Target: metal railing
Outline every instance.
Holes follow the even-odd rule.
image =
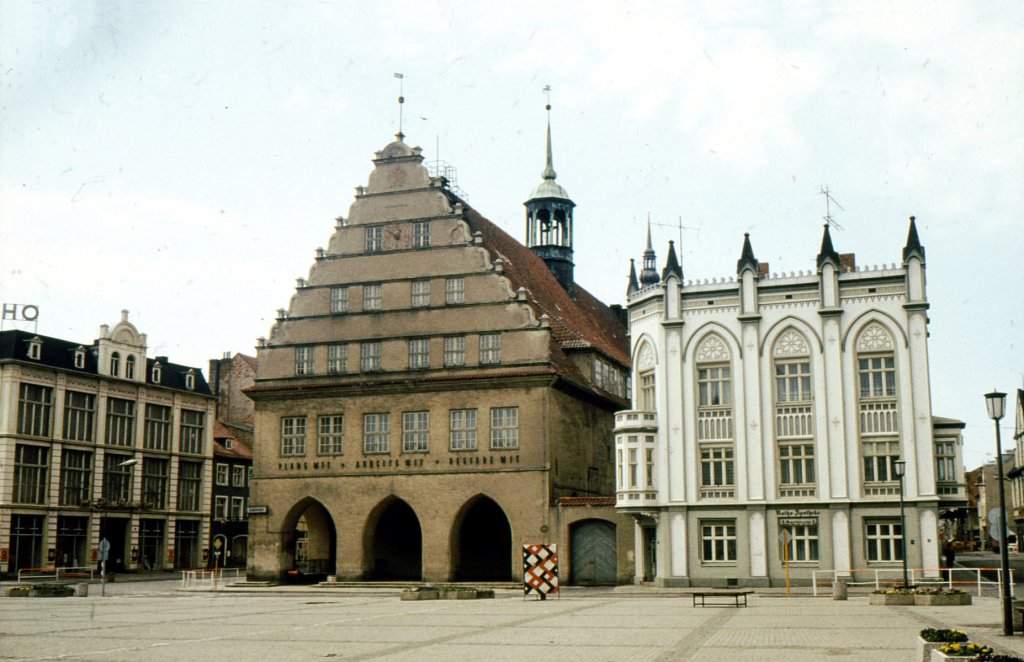
[[[23,568],[18,570],[17,581],[20,584],[23,580],[40,581],[56,581],[87,578],[91,581],[94,577],[95,569],[92,567],[45,567],[43,568]]]
[[[995,587],[1000,595],[1002,587],[1002,574],[1000,568],[978,568],[956,567],[951,570],[944,568],[926,568],[908,569],[908,581],[909,585],[936,587],[944,586],[949,589],[974,590],[980,598],[984,587],[989,586]],[[899,588],[903,585],[902,568],[880,568],[878,569],[852,569],[848,572],[851,578],[847,585],[851,587],[864,586],[877,590]],[[817,597],[819,586],[828,586],[831,593],[836,574],[836,570],[814,570],[812,574],[812,583],[813,595]],[[1009,573],[1011,597],[1014,593],[1014,572],[1011,568]],[[995,580],[984,579],[983,573],[995,573]]]
[[[220,585],[237,582],[244,578],[243,568],[219,568],[215,571],[211,569],[182,570],[181,589],[205,588],[215,588]]]

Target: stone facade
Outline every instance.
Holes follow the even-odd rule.
[[[613,412],[627,404],[628,358],[624,319],[571,280],[571,202],[555,182],[549,156],[543,184],[527,203],[527,224],[536,229],[529,250],[471,208],[449,188],[446,178],[428,173],[419,148],[409,147],[400,136],[376,155],[368,186],[359,186],[347,219],[340,217],[325,249],[317,249],[315,262],[258,351],[258,378],[246,392],[255,402],[254,479],[251,514],[249,577],[264,579],[334,575],[340,579],[509,580],[522,576],[521,544],[543,542],[561,544],[564,576],[573,576],[572,558],[583,568],[604,567],[598,581],[628,581],[632,565],[615,547],[627,548],[632,524],[614,512],[610,500],[585,501],[614,493],[611,450]],[[611,556],[598,559],[579,555],[611,544]]]
[[[125,310],[113,329],[103,324],[98,340],[86,345],[20,331],[0,331],[0,567],[11,574],[22,568],[63,566],[96,567],[99,543],[104,537],[111,544],[107,570],[191,568],[203,566],[208,549],[210,488],[212,471],[214,400],[200,370],[168,362],[166,357],[146,358],[146,337],[130,323]]]
[[[924,253],[912,218],[902,264],[857,270],[853,256],[836,253],[826,225],[815,272],[775,275],[757,261],[747,236],[735,278],[686,283],[673,246],[660,277],[649,241],[640,278],[631,271],[628,302],[634,371],[633,408],[616,416],[617,508],[635,516],[636,578],[664,585],[779,585],[788,561],[790,577],[807,584],[815,571],[857,572],[877,568],[901,574],[902,532],[895,461],[904,460],[908,565],[931,577],[939,571],[939,516],[964,504],[961,423],[931,416]]]

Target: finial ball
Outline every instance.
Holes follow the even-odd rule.
[[[546,104],[545,108],[549,111],[551,110],[551,104]]]
[[[404,96],[399,96],[398,99],[399,104],[404,103]]]

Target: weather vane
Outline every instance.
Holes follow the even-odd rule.
[[[835,205],[841,210],[846,211],[830,194],[828,186],[820,187],[820,193],[825,196],[826,206],[826,215],[823,217],[826,222],[837,230],[843,231],[843,227],[834,220],[830,213],[830,203]]]
[[[399,131],[397,135],[400,140],[404,138],[404,135],[402,131],[403,125],[403,116],[404,94],[404,73],[394,73],[394,77],[400,80],[400,94],[398,98],[399,108]]]
[[[550,99],[551,87],[548,83],[544,87],[542,91],[546,94],[546,110],[550,111],[551,109]]]

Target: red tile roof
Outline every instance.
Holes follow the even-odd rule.
[[[557,505],[569,507],[588,506],[614,506],[616,502],[616,497],[600,497],[590,496],[578,497],[561,497],[556,500]]]
[[[596,349],[624,366],[629,366],[627,330],[614,312],[579,285],[574,284],[572,297],[561,285],[540,257],[473,209],[468,209],[466,219],[473,231],[482,232],[484,246],[494,258],[502,258],[504,275],[511,283],[514,291],[523,286],[526,290],[528,302],[533,307],[538,318],[545,313],[549,317],[553,335],[562,350],[583,349]]]
[[[233,457],[241,459],[252,459],[252,450],[247,444],[239,440],[235,434],[224,424],[220,420],[215,420],[213,432],[214,436],[214,455],[217,457]],[[230,440],[231,444],[229,449],[225,443],[225,440]]]

